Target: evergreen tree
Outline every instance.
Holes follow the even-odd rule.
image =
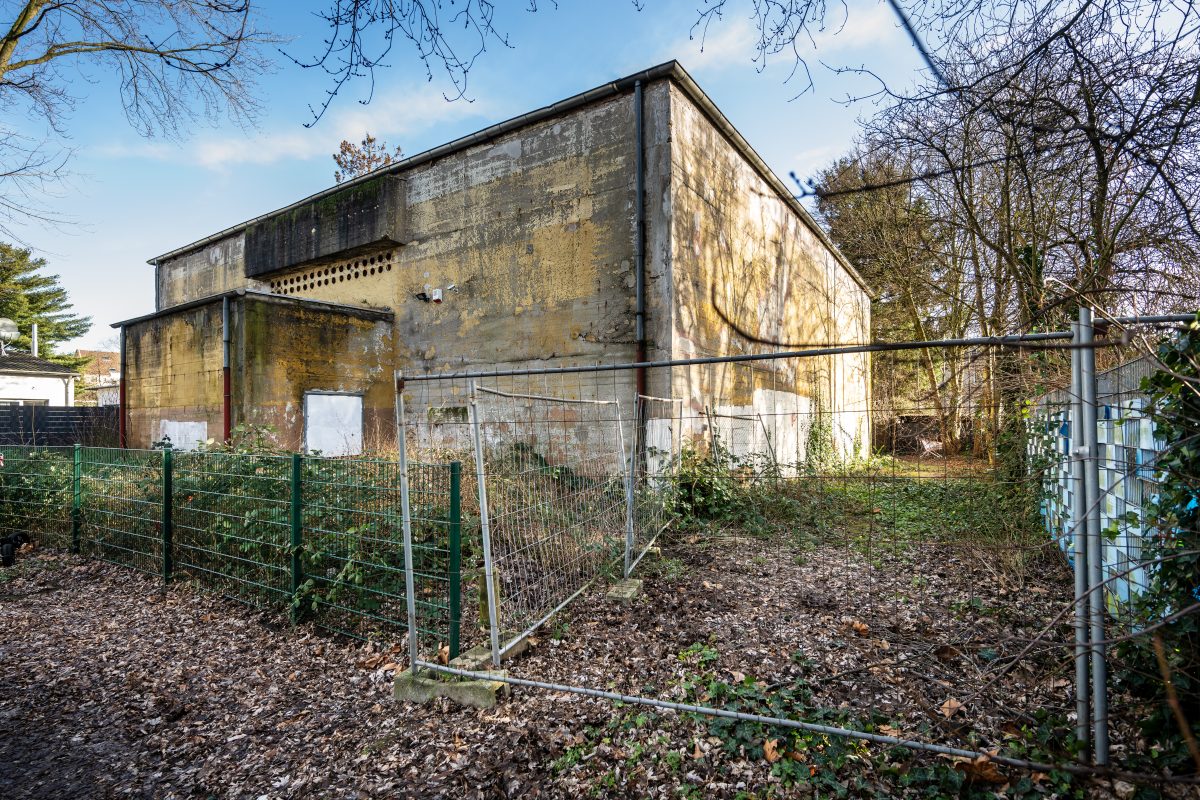
[[[39,356],[58,363],[77,368],[87,361],[70,355],[55,355],[55,345],[82,335],[90,331],[91,319],[72,313],[73,308],[66,291],[59,283],[59,276],[45,273],[46,259],[33,257],[31,251],[0,242],[0,317],[6,317],[16,322],[20,330],[20,336],[8,346],[27,351],[31,348],[31,325],[36,322],[39,327]]]

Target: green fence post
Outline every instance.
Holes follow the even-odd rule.
[[[302,522],[302,500],[301,496],[302,478],[302,455],[295,452],[292,456],[291,479],[290,530],[291,588],[293,601],[292,610],[292,622],[299,621],[301,609],[298,603],[298,595],[303,579],[303,573],[301,557],[303,523]]]
[[[161,558],[162,576],[164,584],[171,582],[173,567],[172,553],[173,547],[173,521],[172,448],[169,442],[163,447],[162,470],[161,518]]]
[[[76,554],[80,553],[81,525],[81,517],[82,513],[81,506],[82,446],[75,443],[73,458],[72,493],[71,524],[71,552]]]
[[[461,462],[450,462],[449,553],[449,621],[450,625],[449,636],[449,657],[453,659],[459,656],[461,608]]]

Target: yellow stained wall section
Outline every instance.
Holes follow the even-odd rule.
[[[223,387],[222,376],[221,303],[216,303],[182,311],[177,314],[132,324],[125,329],[126,364],[127,440],[130,447],[148,447],[161,436],[160,421],[206,422],[209,436],[219,438],[221,433]]]
[[[303,446],[303,398],[307,391],[328,391],[361,394],[364,399],[364,442],[369,449],[385,449],[394,443],[392,361],[392,333],[390,321],[366,318],[333,310],[300,306],[286,302],[247,297],[239,299],[235,320],[237,377],[234,381],[235,424],[241,422],[269,427],[276,432],[278,444],[296,450]]]
[[[671,88],[672,272],[674,289],[673,358],[775,351],[737,332],[790,349],[869,342],[870,297],[811,228],[733,146],[683,92]],[[868,443],[869,369],[865,354],[761,363],[757,366],[725,365],[676,371],[673,394],[686,400],[686,413],[723,412],[731,417],[749,417],[747,428],[772,428],[771,417],[807,431],[818,413],[829,412],[841,450],[864,453]],[[787,449],[803,450],[803,442],[790,442]]]

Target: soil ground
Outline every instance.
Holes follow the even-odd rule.
[[[770,732],[714,727],[707,719],[522,687],[495,709],[477,712],[439,700],[421,707],[392,701],[393,652],[285,624],[184,584],[167,588],[127,569],[39,551],[0,572],[0,798],[18,798],[757,797],[897,796],[917,792],[909,777],[937,767],[966,779],[966,791],[1008,797],[1022,779],[1038,794],[1054,796],[1056,778],[961,765],[930,756],[884,757],[883,748],[769,737]],[[510,665],[517,676],[675,700],[745,705],[783,690],[836,723],[869,724],[881,732],[974,747],[999,747],[1053,726],[1038,715],[1063,715],[1071,707],[1066,625],[1049,625],[1044,643],[1028,648],[1063,605],[1066,582],[1050,558],[1017,583],[976,556],[936,550],[879,555],[842,547],[791,549],[752,539],[692,537],[648,562],[645,597],[630,606],[607,600],[598,586],[536,637],[531,652]],[[1108,784],[1093,782],[1070,790],[1106,797]]]

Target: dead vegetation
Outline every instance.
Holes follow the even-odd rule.
[[[494,711],[472,711],[437,701],[425,707],[397,704],[389,696],[395,664],[389,652],[277,624],[278,617],[255,616],[235,603],[179,585],[164,591],[152,580],[115,567],[44,552],[26,556],[0,575],[0,660],[5,664],[6,688],[0,699],[0,795],[15,798],[86,797],[600,797],[937,796],[1103,796],[1109,790],[1054,774],[1029,776],[988,763],[970,764],[849,742],[718,723],[672,712],[522,688]],[[760,538],[682,540],[652,564],[645,598],[629,607],[606,600],[599,588],[539,635],[531,653],[512,664],[512,674],[645,696],[744,708],[782,698],[788,712],[837,724],[975,747],[1026,747],[1035,757],[1064,750],[1054,738],[1070,705],[1064,628],[1052,628],[1049,641],[1005,674],[1001,669],[1061,606],[1064,583],[1049,564],[1021,589],[974,560],[938,551],[903,555],[866,556],[846,546],[784,548]]]

